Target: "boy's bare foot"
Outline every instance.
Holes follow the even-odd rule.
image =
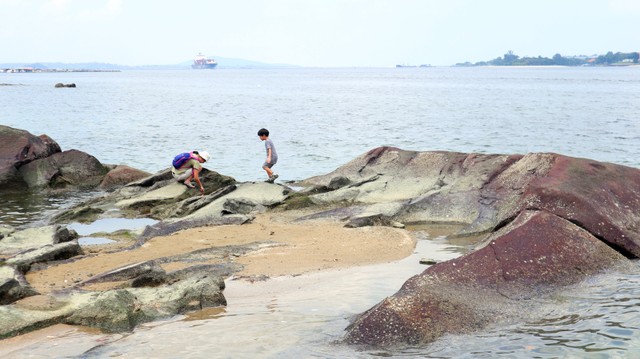
[[[190,182],[183,182],[183,184],[189,188],[195,188],[195,186]]]

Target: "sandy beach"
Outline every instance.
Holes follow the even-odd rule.
[[[100,273],[136,263],[217,246],[239,245],[260,242],[262,248],[244,255],[230,257],[245,268],[234,277],[252,280],[259,278],[302,274],[315,271],[386,262],[402,259],[412,253],[416,243],[406,230],[384,227],[345,228],[342,223],[324,220],[300,223],[293,223],[290,217],[280,214],[259,214],[250,224],[192,228],[166,236],[153,238],[139,248],[114,252],[115,247],[125,247],[132,242],[122,241],[115,245],[94,245],[86,247],[87,256],[82,259],[27,273],[27,280],[42,294],[66,288]],[[101,283],[84,287],[88,289],[104,289],[115,286],[120,283]],[[167,272],[183,267],[179,261],[162,266]],[[38,298],[26,298],[22,304],[27,305]],[[215,264],[210,261],[205,264]]]

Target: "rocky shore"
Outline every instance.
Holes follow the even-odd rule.
[[[416,242],[402,227],[415,223],[450,223],[461,229],[451,235],[483,238],[468,255],[430,266],[421,274],[409,279],[396,294],[354,319],[344,338],[346,343],[382,346],[431,342],[446,334],[466,333],[515,318],[507,309],[537,297],[544,297],[606,270],[627,270],[640,253],[640,169],[549,153],[518,155],[489,155],[443,152],[419,152],[383,147],[372,150],[329,173],[293,184],[239,183],[232,178],[208,170],[203,174],[206,191],[204,197],[173,181],[168,170],[150,174],[123,166],[108,166],[79,151],[62,151],[52,139],[0,126],[0,183],[4,190],[72,191],[84,187],[104,189],[103,194],[56,215],[47,227],[23,229],[1,228],[0,239],[0,337],[6,338],[58,323],[93,326],[109,332],[128,331],[141,323],[208,307],[225,305],[224,280],[231,277],[246,280],[268,280],[270,276],[291,275],[330,268],[396,260],[410,254]],[[66,227],[70,223],[86,223],[112,217],[157,219],[157,223],[140,230],[104,234],[116,243],[102,246],[80,247],[77,234]]]

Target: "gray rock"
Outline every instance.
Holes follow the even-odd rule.
[[[258,203],[251,200],[245,199],[227,199],[223,204],[223,214],[248,214],[255,211],[260,212],[264,212],[266,208]]]
[[[38,294],[26,281],[22,273],[12,266],[2,265],[0,268],[0,304],[3,305],[9,304],[26,297]]]
[[[81,290],[73,290],[55,294],[49,301],[57,304],[52,308],[34,309],[19,305],[7,306],[0,306],[0,339],[20,334],[59,323],[88,326],[102,329],[107,332],[115,332],[130,331],[138,325],[147,322],[167,318],[190,311],[211,307],[226,305],[226,300],[223,295],[224,281],[219,277],[205,273],[198,272],[185,279],[154,287],[113,289],[103,292],[93,292]]]
[[[73,241],[46,245],[37,249],[33,249],[16,255],[6,260],[6,264],[14,266],[21,272],[26,273],[34,263],[42,263],[71,258],[78,255],[83,254],[81,247],[76,240]]]
[[[352,183],[351,182],[348,177],[341,176],[336,177],[332,178],[327,186],[329,189],[334,190],[344,187]]]
[[[69,231],[66,227],[62,227],[58,225],[52,225],[50,226],[24,229],[19,231],[9,230],[7,235],[0,241],[0,256],[4,256],[9,257],[27,251],[41,248],[42,247],[76,239],[78,234],[73,231]]]
[[[220,278],[206,275],[191,277],[185,280],[165,285],[154,287],[119,289],[95,294],[88,302],[85,298],[82,304],[62,321],[68,324],[96,327],[108,332],[118,332],[131,330],[139,324],[172,316],[190,311],[211,307],[226,305],[226,300],[222,294]]]
[[[152,272],[159,271],[164,272],[164,270],[153,261],[146,261],[132,264],[96,275],[76,285],[76,287],[81,287],[89,284],[105,282],[124,281],[133,279]]]

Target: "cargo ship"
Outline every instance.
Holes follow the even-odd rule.
[[[208,58],[206,57],[201,53],[200,53],[194,58],[192,66],[193,69],[212,69],[216,68],[217,64],[217,62],[213,59]]]

